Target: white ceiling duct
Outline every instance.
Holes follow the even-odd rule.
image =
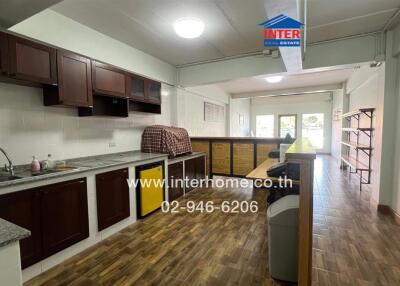
[[[306,7],[302,3],[306,0],[265,0],[264,4],[268,18],[272,18],[278,15],[283,14],[294,19],[301,21],[305,18],[304,15],[300,17],[299,13],[305,10],[300,7]],[[293,73],[300,72],[302,69],[302,47],[279,47],[280,52],[287,71]]]

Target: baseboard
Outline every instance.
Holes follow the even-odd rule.
[[[394,211],[391,207],[386,205],[378,204],[377,208],[378,212],[382,213],[382,214],[391,216],[395,221],[396,223],[400,225],[400,215]]]

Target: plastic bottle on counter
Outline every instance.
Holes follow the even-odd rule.
[[[36,156],[33,156],[33,159],[31,165],[31,171],[32,173],[36,173],[40,172],[41,168],[40,162],[37,160]]]

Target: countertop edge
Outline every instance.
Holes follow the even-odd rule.
[[[5,220],[0,218],[0,248],[8,245],[28,237],[31,235],[31,232],[28,230]]]

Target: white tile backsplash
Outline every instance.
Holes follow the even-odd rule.
[[[0,146],[7,151],[15,164],[25,164],[31,162],[32,155],[36,155],[41,160],[46,158],[48,154],[52,154],[55,160],[102,154],[121,152],[140,149],[141,135],[144,127],[154,124],[160,124],[171,125],[171,104],[170,97],[163,97],[162,114],[158,115],[141,113],[131,113],[129,118],[83,117],[78,117],[78,112],[76,108],[53,107],[43,107],[42,89],[22,86],[12,84],[0,83]],[[0,167],[5,163],[5,159],[0,154]],[[110,147],[110,142],[116,143],[114,147]]]

